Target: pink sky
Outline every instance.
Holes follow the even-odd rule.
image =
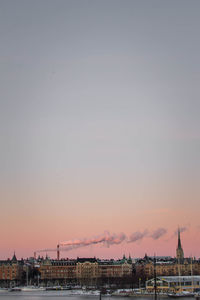
[[[141,240],[133,243],[123,242],[119,245],[113,245],[108,248],[101,244],[72,250],[68,252],[62,252],[62,256],[73,258],[79,256],[94,256],[103,258],[120,257],[124,254],[134,257],[142,257],[146,253],[150,255],[154,254],[175,256],[175,252],[177,244],[177,238],[174,233],[178,226],[188,228],[181,236],[185,256],[200,256],[199,238],[200,232],[198,210],[193,204],[196,200],[195,195],[190,202],[185,201],[189,194],[188,187],[179,195],[173,186],[165,193],[164,185],[155,191],[155,186],[146,185],[146,191],[141,191],[140,187],[132,189],[126,182],[127,189],[115,188],[110,183],[109,187],[104,183],[104,189],[98,190],[97,184],[87,189],[87,183],[83,186],[79,184],[79,191],[72,186],[70,191],[61,183],[54,185],[50,185],[48,189],[45,185],[33,189],[30,185],[22,188],[18,186],[10,190],[5,188],[1,190],[4,201],[4,209],[0,213],[2,225],[0,229],[1,237],[0,258],[12,257],[14,249],[18,258],[32,256],[35,250],[50,248],[55,248],[58,243],[69,240],[91,238],[102,235],[106,231],[118,234],[122,232],[129,238],[132,233],[139,231],[149,230],[149,235],[157,229],[162,227],[168,232],[156,241],[148,236]],[[180,197],[182,204],[177,201]],[[47,254],[55,256],[52,252]],[[170,201],[166,203],[168,196]],[[71,202],[65,201],[70,198]]]

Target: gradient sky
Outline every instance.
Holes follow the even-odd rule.
[[[174,255],[177,243],[174,233],[178,226],[187,228],[181,236],[185,255],[200,256],[200,113],[200,0],[186,0],[119,0],[0,0],[0,201],[1,205],[0,216],[0,258],[6,258],[16,251],[17,257],[33,255],[34,250],[55,247],[58,242],[98,236],[106,230],[116,234],[122,232],[129,236],[135,232],[147,229],[151,232],[159,228],[165,228],[168,232],[157,240],[147,237],[137,242],[107,247],[99,245],[76,249],[62,255],[70,257],[83,256],[120,257],[125,253],[137,257],[145,254]]]

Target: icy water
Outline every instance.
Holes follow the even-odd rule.
[[[84,300],[88,299],[93,300],[99,300],[99,298],[98,296],[78,295],[71,295],[66,291],[52,291],[26,292],[9,292],[5,291],[7,292],[1,292],[0,295],[0,300],[15,300],[13,299],[22,300],[26,300],[24,299],[33,300],[42,300],[49,299],[54,300],[52,299],[58,300],[56,299],[79,300]],[[109,300],[110,297],[104,297],[108,300]],[[102,299],[103,300],[103,296]]]
[[[0,300],[15,300],[13,299],[22,300],[44,300],[49,299],[54,300],[52,299],[58,300],[56,299],[79,300],[87,300],[85,299],[94,300],[99,300],[99,296],[93,295],[70,295],[69,292],[65,291],[53,291],[25,292],[7,292],[9,291],[2,292],[1,290],[0,295]],[[111,298],[111,297],[107,296],[103,297],[102,295],[102,300],[110,300]],[[124,298],[118,297],[117,298],[119,300]],[[116,298],[112,297],[112,299],[113,300]]]
[[[85,299],[94,300],[99,300],[99,296],[91,295],[70,295],[69,292],[65,291],[50,291],[30,292],[15,292],[1,291],[0,294],[0,300],[15,300],[13,299],[20,300],[39,300],[52,299],[59,300],[57,299],[75,300],[87,300]],[[101,300],[124,300],[128,298],[125,297],[120,297],[102,296]],[[129,299],[131,298],[134,300],[153,300],[154,298],[153,296],[143,297],[138,297],[134,296],[136,297],[130,297]],[[195,298],[190,298],[184,297],[184,300],[191,300]],[[158,300],[166,299],[166,300],[171,298],[159,298],[158,296]]]

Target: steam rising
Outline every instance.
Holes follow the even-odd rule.
[[[144,230],[144,232],[139,232],[139,231],[132,233],[128,241],[126,242],[130,243],[135,242],[139,240],[141,240],[148,235],[148,230]]]
[[[189,228],[186,227],[181,227],[179,228],[181,233],[184,232]]]
[[[188,227],[184,226],[185,227],[179,227],[180,233],[182,233],[188,230]],[[176,235],[177,237],[178,231],[177,229],[174,233],[175,237]]]
[[[102,235],[100,236],[95,238],[85,239],[71,240],[63,242],[60,243],[61,246],[70,246],[65,249],[69,249],[72,245],[72,248],[77,247],[75,248],[83,247],[91,245],[93,245],[101,243],[105,244],[108,248],[111,245],[117,244],[121,244],[126,238],[126,236],[124,233],[116,234],[111,234],[107,231]]]
[[[85,247],[87,246],[100,244],[106,247],[109,247],[113,245],[118,245],[124,242],[127,243],[134,243],[141,240],[145,238],[151,238],[155,240],[159,239],[167,233],[167,229],[165,228],[158,228],[153,231],[154,232],[150,232],[146,229],[143,231],[137,231],[132,233],[129,237],[124,233],[123,232],[118,234],[112,234],[108,231],[106,231],[101,235],[92,238],[78,239],[64,241],[58,244],[63,247],[60,249],[63,251],[68,251],[79,248]],[[35,251],[38,252],[53,252],[57,251],[57,248],[53,248],[51,249],[46,249]],[[187,230],[187,227],[181,227],[179,232],[183,232]],[[176,230],[174,234],[177,234],[177,230]]]
[[[159,228],[157,229],[152,233],[151,237],[155,240],[159,239],[161,237],[167,233],[167,229],[163,228]]]

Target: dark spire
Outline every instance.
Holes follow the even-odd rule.
[[[180,233],[180,228],[178,228],[178,249],[181,249],[182,248],[181,244]]]
[[[184,258],[184,254],[181,243],[180,233],[180,229],[178,226],[178,243],[176,251],[176,256],[178,260],[179,263],[183,262]]]
[[[12,258],[12,262],[17,262],[17,258],[16,257],[15,252],[14,250],[14,254]]]

